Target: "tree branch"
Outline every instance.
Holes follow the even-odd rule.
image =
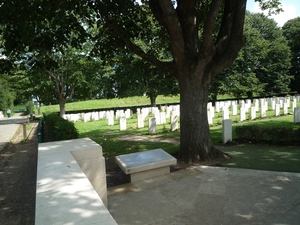
[[[216,21],[217,20],[217,16],[219,12],[221,6],[222,0],[212,0],[211,4],[210,5],[204,25],[202,39],[201,53],[203,54],[205,58],[209,55],[209,56],[213,56],[214,54],[215,48],[213,39],[213,35]]]
[[[131,51],[145,60],[151,63],[158,68],[169,72],[174,73],[175,68],[176,64],[175,66],[174,62],[163,62],[157,59],[154,55],[145,53],[140,47],[136,45],[131,41],[129,36],[126,33],[125,29],[122,27],[118,25],[116,21],[110,18],[107,18],[107,22],[109,23],[126,45]]]
[[[167,31],[169,35],[170,41],[170,47],[172,54],[177,66],[178,70],[183,70],[183,68],[185,68],[186,57],[184,57],[185,55],[185,47],[184,49],[185,44],[181,25],[177,14],[172,4],[171,0],[149,0],[149,5],[155,17],[160,23]]]
[[[211,70],[211,75],[214,76],[222,71],[232,63],[237,56],[238,52],[242,47],[244,42],[243,31],[246,9],[246,0],[231,0],[226,2],[232,2],[232,6],[230,3],[226,6],[230,8],[225,9],[225,14],[223,18],[228,22],[226,29],[220,31],[220,38],[217,46],[218,50],[217,49],[218,54],[216,54],[210,66]]]

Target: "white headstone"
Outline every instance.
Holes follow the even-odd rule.
[[[166,124],[166,112],[164,111],[162,112],[160,112],[160,120],[161,124]]]
[[[154,115],[154,116],[156,119],[156,125],[161,125],[161,117],[160,112],[156,112]]]
[[[292,113],[294,113],[294,109],[296,108],[296,102],[293,101],[292,104]]]
[[[125,116],[128,120],[130,118],[131,114],[131,113],[130,109],[126,109],[125,114]]]
[[[224,121],[225,120],[229,119],[229,111],[227,107],[223,107],[222,113],[222,117]]]
[[[127,128],[126,121],[126,117],[123,115],[119,117],[120,131],[126,130]]]
[[[178,116],[174,114],[172,114],[170,124],[171,130],[172,132],[178,130]]]
[[[143,114],[138,113],[137,115],[138,125],[137,127],[140,128],[144,128],[144,119]]]
[[[155,134],[156,132],[156,118],[149,118],[148,125],[148,133],[151,134]]]
[[[114,116],[110,114],[109,114],[107,119],[108,121],[108,126],[113,126],[114,124]]]
[[[222,143],[225,144],[229,141],[232,141],[232,121],[229,119],[225,120],[223,120],[222,123]]]
[[[275,116],[279,116],[280,114],[280,104],[276,104],[275,107]]]
[[[288,114],[288,103],[283,103],[283,113],[284,115]]]
[[[209,125],[213,125],[213,119],[211,111],[208,111],[207,114],[208,119],[208,123]]]
[[[91,113],[85,113],[83,118],[84,122],[89,122],[91,119]]]
[[[300,108],[294,108],[294,123],[300,123]]]
[[[241,122],[245,120],[246,118],[246,112],[244,107],[241,107],[240,110],[240,120]]]
[[[251,120],[254,120],[256,117],[256,108],[255,107],[251,107],[251,111],[250,116]]]
[[[236,104],[233,104],[232,107],[232,115],[235,116],[237,115],[237,110],[238,108]]]
[[[216,102],[215,104],[216,108],[216,112],[219,113],[220,111],[220,102]]]

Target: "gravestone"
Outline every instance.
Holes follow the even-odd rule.
[[[125,111],[125,115],[128,120],[131,116],[131,112],[130,109],[128,109]]]
[[[216,102],[215,104],[216,108],[216,112],[219,113],[220,111],[220,102]]]
[[[283,103],[283,114],[286,115],[288,114],[288,103]]]
[[[259,111],[259,100],[258,99],[254,99],[254,106],[256,111]]]
[[[166,124],[166,113],[167,112],[163,111],[161,112],[160,113],[160,120],[161,124]]]
[[[275,100],[272,100],[271,103],[272,110],[275,110],[276,102]]]
[[[85,113],[83,118],[84,122],[89,122],[91,119],[91,113]]]
[[[236,104],[233,104],[232,107],[232,115],[235,116],[237,115],[237,109],[238,109]]]
[[[215,110],[213,106],[210,108],[211,117],[214,118],[215,116]]]
[[[300,123],[300,108],[294,108],[294,123]]]
[[[140,128],[144,128],[144,119],[143,114],[139,113],[137,114],[138,126],[136,127]]]
[[[251,111],[250,116],[251,120],[254,120],[256,117],[256,107],[251,107]]]
[[[222,117],[224,121],[225,120],[229,119],[229,111],[227,107],[223,107],[222,113]]]
[[[292,113],[294,113],[294,109],[296,108],[296,102],[292,102]]]
[[[229,141],[232,141],[232,121],[229,119],[225,120],[223,120],[222,123],[222,143],[225,144]]]
[[[114,124],[114,116],[110,114],[107,116],[108,126],[113,126]]]
[[[241,107],[240,110],[240,120],[241,122],[245,120],[246,118],[246,112],[244,107]]]
[[[148,123],[148,133],[151,134],[155,134],[156,132],[156,118],[149,118]]]
[[[98,121],[99,119],[99,117],[98,112],[92,112],[91,116],[92,120]]]
[[[127,116],[123,115],[119,117],[120,131],[123,131],[127,129],[126,118],[126,117]]]
[[[211,111],[208,111],[207,113],[208,123],[209,125],[213,125],[213,119]]]
[[[279,116],[280,114],[280,104],[276,104],[275,107],[275,116]]]
[[[266,117],[266,112],[265,108],[267,108],[263,105],[261,105],[260,110],[260,117],[262,118]]]
[[[171,129],[172,132],[178,130],[178,118],[179,118],[176,114],[172,114],[170,123]]]
[[[156,125],[161,125],[161,117],[160,112],[156,112],[154,115],[154,116],[156,119]]]

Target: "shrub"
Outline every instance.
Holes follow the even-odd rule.
[[[235,127],[235,132],[238,140],[247,141],[259,142],[260,141],[267,141],[274,144],[300,144],[300,128],[295,129],[291,128],[281,127],[269,127],[254,125],[248,125],[246,126],[239,126]]]
[[[48,114],[44,114],[45,121],[48,131],[48,138],[52,141],[57,141],[64,140],[75,139],[79,137],[78,131],[75,127],[74,123],[70,121],[66,120],[62,118],[56,113],[50,113]]]

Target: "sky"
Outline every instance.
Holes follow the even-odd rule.
[[[277,22],[278,26],[282,27],[286,21],[300,16],[300,1],[298,0],[280,0],[282,9],[285,11],[277,15],[272,15],[271,18],[272,18]],[[251,12],[257,13],[258,12],[262,12],[259,8],[259,4],[255,2],[253,1],[255,0],[247,0],[247,10]]]

